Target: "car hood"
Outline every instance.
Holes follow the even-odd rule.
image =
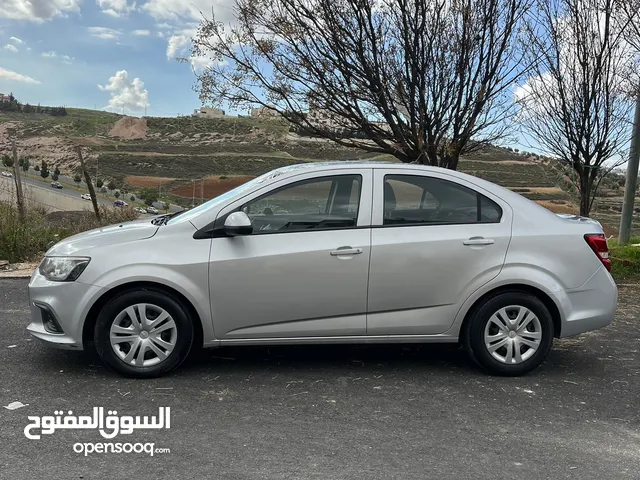
[[[119,224],[103,227],[78,234],[67,238],[59,242],[50,248],[45,255],[50,256],[55,256],[72,255],[85,250],[108,245],[146,239],[155,235],[159,227],[153,224],[148,220],[137,220]]]

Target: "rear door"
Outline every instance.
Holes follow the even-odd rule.
[[[368,300],[367,335],[414,335],[443,333],[449,329],[462,303],[478,288],[498,275],[503,265],[511,234],[511,208],[503,201],[491,193],[457,177],[430,171],[391,169],[374,169],[374,200]]]

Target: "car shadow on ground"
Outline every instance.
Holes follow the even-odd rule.
[[[474,363],[460,346],[453,344],[383,344],[379,345],[338,345],[250,346],[201,349],[192,352],[184,363],[172,374],[184,378],[215,374],[236,375],[286,373],[320,371],[335,374],[351,374],[356,370],[362,373],[385,373],[407,371],[437,374],[457,374],[465,376],[485,376],[484,371]],[[96,374],[110,376],[119,376],[106,369],[96,353],[39,349],[35,361],[43,374],[63,371],[69,374]],[[593,374],[599,371],[598,365],[602,363],[594,355],[575,345],[558,345],[558,349],[552,349],[546,362],[529,375],[544,372],[553,376],[570,374],[587,369]]]

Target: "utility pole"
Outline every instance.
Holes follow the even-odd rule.
[[[627,169],[624,198],[620,223],[618,245],[623,245],[629,242],[630,238],[633,215],[635,195],[636,191],[640,152],[640,88],[637,93],[632,134]]]
[[[14,181],[16,186],[16,190],[18,211],[21,222],[25,223],[26,217],[26,211],[24,201],[24,197],[22,187],[22,183],[20,173],[21,168],[18,164],[18,160],[17,149],[15,144],[15,140],[13,140],[12,143],[13,164],[14,170]]]
[[[193,185],[192,202],[192,207],[196,206],[195,205],[195,180],[193,180]]]

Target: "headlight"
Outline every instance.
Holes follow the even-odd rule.
[[[54,281],[75,281],[85,269],[91,259],[87,257],[45,257],[39,267],[39,271],[47,280]]]

